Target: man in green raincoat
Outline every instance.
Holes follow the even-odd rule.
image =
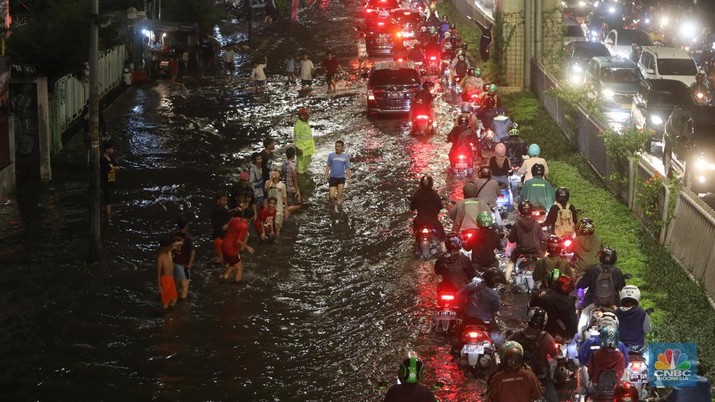
[[[298,113],[299,118],[296,122],[294,128],[294,143],[297,151],[296,170],[298,174],[305,174],[308,170],[312,157],[316,151],[311,129],[308,120],[310,111],[306,108],[301,108]]]
[[[521,194],[521,200],[529,200],[535,206],[539,205],[547,210],[555,203],[555,191],[552,185],[548,181],[543,178],[545,169],[544,165],[540,164],[535,164],[532,168],[532,172],[533,178],[525,182]]]

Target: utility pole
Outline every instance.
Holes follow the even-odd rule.
[[[89,187],[90,195],[90,202],[89,209],[90,219],[89,242],[89,261],[99,261],[101,257],[100,207],[100,162],[99,125],[99,102],[98,79],[98,26],[99,0],[92,0],[90,18],[90,43],[89,66],[89,114],[90,140],[90,183]]]

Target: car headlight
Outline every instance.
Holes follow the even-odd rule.
[[[689,38],[693,37],[696,33],[697,31],[697,27],[692,23],[683,23],[681,27],[681,33],[685,38]]]
[[[661,117],[656,115],[651,115],[650,118],[650,122],[654,125],[658,126],[664,123]]]
[[[715,164],[711,163],[703,157],[698,157],[695,161],[695,166],[696,170],[700,171],[715,170]]]
[[[583,72],[583,68],[579,65],[577,64],[573,64],[571,68],[573,72],[579,73]]]
[[[585,7],[587,5],[586,1],[579,1],[579,7]]]
[[[608,12],[611,14],[615,14],[616,10],[616,8],[612,6],[608,8]]]
[[[605,89],[602,91],[602,95],[605,97],[610,98],[614,96],[615,94],[615,92],[613,90],[609,89]]]

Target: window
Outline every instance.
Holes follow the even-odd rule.
[[[635,69],[621,68],[606,68],[601,71],[601,81],[608,83],[624,84],[637,83],[639,80],[638,74]]]
[[[372,72],[370,79],[369,85],[373,85],[377,86],[384,85],[402,85],[419,84],[420,80],[419,73],[413,69],[400,69],[398,70],[384,69],[382,70],[376,70]]]
[[[653,43],[648,35],[644,32],[640,30],[636,30],[624,29],[619,32],[618,39],[618,46],[629,46],[635,43],[641,46],[653,46]]]
[[[697,73],[697,69],[694,62],[690,59],[659,59],[657,63],[658,74],[663,75],[681,75],[690,76],[694,77]]]

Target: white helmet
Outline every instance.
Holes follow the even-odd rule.
[[[451,35],[450,31],[446,31],[444,34],[444,38],[447,39],[445,38],[450,38],[451,36]]]
[[[451,42],[446,42],[443,46],[444,49],[446,50],[450,50],[452,49],[452,45]]]
[[[622,301],[627,298],[635,300],[638,303],[640,303],[641,297],[641,293],[638,287],[633,285],[627,285],[621,290],[620,295],[620,300]]]
[[[602,313],[602,315],[598,318],[597,322],[597,326],[599,330],[605,327],[612,327],[619,328],[619,321],[617,316],[612,312],[608,311]]]

